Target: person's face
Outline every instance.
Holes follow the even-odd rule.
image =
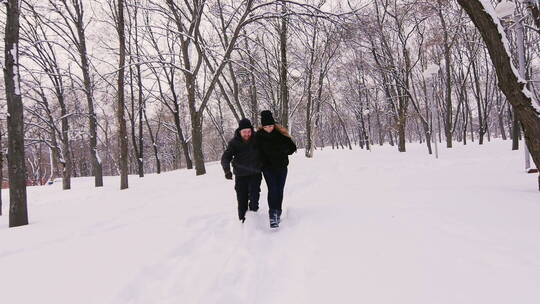
[[[271,133],[274,129],[274,125],[269,125],[267,126],[263,126],[263,128],[267,133]]]
[[[251,138],[252,134],[252,130],[250,129],[242,129],[241,131],[240,129],[240,134],[243,140],[247,141]]]

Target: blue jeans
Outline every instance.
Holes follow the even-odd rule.
[[[270,211],[275,210],[281,213],[285,185],[288,171],[286,167],[277,169],[273,168],[263,169],[263,173],[268,189],[268,203]]]

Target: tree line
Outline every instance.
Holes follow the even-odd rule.
[[[128,175],[154,173],[182,168],[194,169],[196,175],[206,174],[205,163],[219,158],[239,118],[248,117],[257,125],[259,111],[268,109],[274,112],[278,121],[290,130],[307,157],[315,157],[317,149],[325,147],[370,149],[375,145],[391,144],[404,153],[409,142],[424,143],[430,155],[436,142],[450,148],[455,144],[483,143],[493,138],[512,139],[512,148],[516,149],[523,134],[537,166],[540,153],[538,118],[538,48],[540,16],[537,5],[531,1],[518,2],[512,17],[497,19],[483,7],[500,1],[466,1],[376,0],[372,1],[280,0],[114,0],[4,0],[5,20],[0,26],[4,36],[4,80],[1,86],[2,122],[0,126],[0,146],[0,172],[5,171],[3,159],[8,159],[6,180],[9,184],[14,226],[26,223],[26,185],[40,185],[61,180],[64,190],[70,189],[72,177],[93,176],[95,187],[103,186],[103,175],[121,175],[121,189],[128,188]],[[516,51],[521,45],[524,51],[523,78],[513,72],[520,62]],[[517,23],[523,24],[521,36],[516,33]]]

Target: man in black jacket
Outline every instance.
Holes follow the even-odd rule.
[[[244,222],[246,213],[249,205],[249,209],[256,212],[259,207],[260,187],[262,178],[261,169],[261,163],[258,150],[255,144],[254,132],[253,127],[249,119],[244,118],[240,120],[238,129],[235,132],[234,138],[229,141],[227,148],[224,152],[221,159],[221,164],[225,173],[225,178],[231,180],[233,173],[231,173],[230,164],[232,163],[235,180],[235,187],[238,203],[238,214],[240,221]]]

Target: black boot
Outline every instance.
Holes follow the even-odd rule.
[[[278,210],[277,213],[277,221],[279,225],[280,223],[280,219],[282,212],[282,210]]]
[[[239,219],[243,224],[245,220],[245,218],[246,210],[240,209],[238,209],[238,213]]]
[[[279,223],[278,210],[274,209],[270,209],[269,214],[270,224],[270,228],[277,228],[279,227]]]

